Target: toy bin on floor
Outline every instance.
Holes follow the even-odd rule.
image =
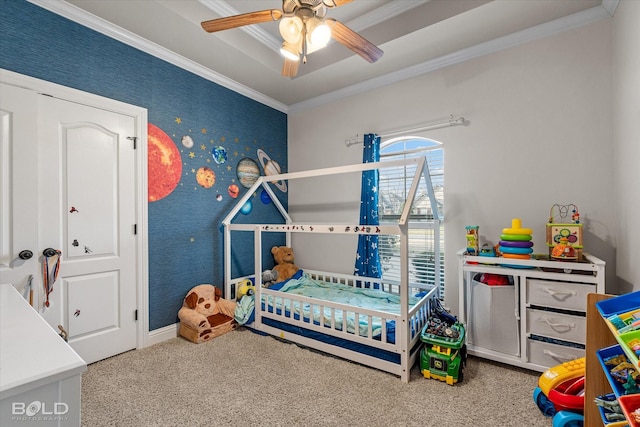
[[[444,334],[434,334],[430,328],[432,322],[428,322],[423,328],[420,335],[421,341],[425,343],[420,354],[420,366],[421,372],[425,378],[432,378],[440,380],[452,385],[463,380],[463,371],[466,361],[465,329],[463,325],[457,322],[452,325],[447,327]]]

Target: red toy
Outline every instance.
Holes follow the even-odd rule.
[[[553,367],[544,372],[539,379],[538,384],[533,394],[533,398],[543,415],[553,418],[553,427],[571,427],[583,425],[585,369],[585,358],[580,358]]]
[[[584,408],[584,387],[585,377],[581,376],[577,378],[565,381],[555,388],[550,390],[548,396],[549,400],[553,403],[557,411],[569,410],[576,412],[583,412]]]

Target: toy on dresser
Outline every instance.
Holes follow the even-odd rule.
[[[467,243],[466,246],[467,254],[472,255],[479,255],[479,236],[478,232],[479,230],[479,226],[472,226],[470,225],[465,227],[466,231],[466,239]]]
[[[582,238],[583,225],[580,219],[580,214],[577,206],[573,204],[563,205],[555,204],[551,207],[548,222],[546,225],[546,242],[549,249],[549,254],[550,258],[558,260],[575,261],[581,261],[583,256],[583,236]]]

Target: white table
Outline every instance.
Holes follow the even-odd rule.
[[[0,287],[0,425],[5,426],[53,426],[79,426],[81,406],[81,375],[86,369],[86,363],[28,303],[12,285],[3,283]]]

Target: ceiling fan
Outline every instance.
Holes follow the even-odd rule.
[[[360,35],[335,19],[326,17],[327,9],[341,6],[354,0],[283,0],[282,10],[274,9],[258,11],[205,21],[201,23],[204,30],[211,33],[253,24],[280,20],[279,31],[284,40],[280,51],[285,58],[281,74],[286,77],[294,77],[297,73],[300,61],[306,63],[307,55],[326,46],[331,37],[372,64],[383,56],[383,51]]]

